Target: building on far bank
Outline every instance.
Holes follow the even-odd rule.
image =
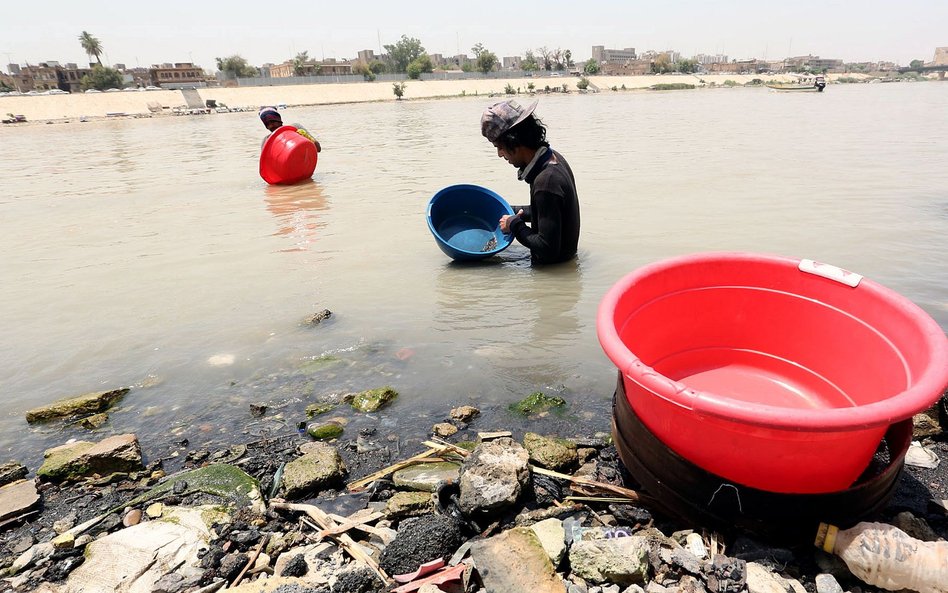
[[[520,56],[506,56],[502,58],[503,70],[522,70],[522,64],[523,58]]]
[[[941,66],[948,65],[948,47],[936,47],[934,57],[931,65],[936,66]]]
[[[704,54],[697,54],[694,59],[700,64],[706,66],[711,64],[720,63],[728,63],[728,56],[723,54],[708,55]]]
[[[190,62],[186,63],[173,63],[165,63],[158,65],[153,65],[149,70],[149,76],[153,84],[168,89],[179,89],[185,87],[206,87],[205,74],[202,68],[196,66]]]
[[[600,73],[604,75],[643,75],[651,72],[651,60],[643,59],[638,60],[630,60],[621,64],[607,63],[600,66]]]
[[[784,60],[786,70],[793,71],[808,69],[819,71],[844,71],[843,60],[839,59],[827,59],[816,56],[809,55],[805,56],[790,57]]]
[[[712,74],[717,73],[748,74],[757,74],[770,71],[771,67],[770,63],[761,60],[753,59],[747,60],[736,60],[724,63],[713,63],[707,66],[707,71]]]
[[[603,46],[592,46],[591,58],[601,65],[608,64],[623,64],[637,59],[635,48],[615,49],[607,49]]]
[[[322,61],[311,60],[297,66],[294,60],[286,60],[285,62],[271,66],[269,70],[270,77],[275,78],[285,78],[297,76],[338,75],[343,75],[352,74],[352,63],[347,60],[337,62],[335,58],[329,58]]]

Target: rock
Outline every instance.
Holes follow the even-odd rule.
[[[268,407],[266,404],[258,403],[251,403],[249,407],[251,416],[256,417],[263,417],[266,413]]]
[[[931,542],[938,541],[940,538],[924,519],[916,517],[910,512],[904,511],[895,516],[891,523],[912,537],[922,541]]]
[[[217,573],[228,582],[232,582],[248,562],[249,558],[247,554],[241,553],[228,553],[221,560],[220,565]]]
[[[451,418],[461,422],[468,423],[474,418],[480,414],[480,410],[472,406],[466,405],[451,409],[450,414]]]
[[[139,443],[135,434],[124,434],[110,437],[96,443],[79,441],[50,449],[44,453],[44,461],[36,475],[42,479],[53,482],[72,481],[95,474],[106,475],[116,472],[130,472],[144,469]]]
[[[562,579],[557,576],[549,557],[534,532],[528,528],[514,528],[490,538],[476,541],[471,548],[472,557],[487,591],[491,592],[567,593]]]
[[[338,438],[343,434],[344,427],[334,422],[328,422],[323,424],[308,427],[307,432],[311,437],[317,440],[330,440]]]
[[[11,483],[0,487],[0,521],[4,521],[21,515],[33,509],[40,501],[40,495],[33,480],[22,480],[22,481]]]
[[[942,429],[937,419],[925,413],[920,413],[913,416],[913,438],[918,439],[938,435],[942,433]]]
[[[74,548],[81,548],[93,541],[93,537],[88,534],[83,534],[76,538],[74,542]]]
[[[145,508],[145,514],[151,519],[157,519],[161,517],[163,512],[163,508],[164,508],[162,503],[154,503]]]
[[[844,593],[843,589],[834,577],[830,574],[824,574],[820,574],[815,577],[815,581],[817,593]]]
[[[555,518],[549,518],[532,525],[530,528],[537,537],[543,548],[547,553],[554,567],[558,567],[566,552],[565,535],[565,531],[563,527],[563,522]]]
[[[55,550],[53,544],[49,542],[43,542],[35,545],[26,550],[16,558],[8,569],[8,575],[12,576],[18,573],[25,568],[52,556]]]
[[[747,563],[743,560],[717,555],[707,568],[707,588],[712,593],[740,593],[745,586],[747,575]]]
[[[214,463],[197,469],[183,472],[170,476],[164,481],[145,493],[125,503],[127,507],[139,505],[170,493],[181,497],[190,492],[202,492],[224,498],[239,507],[250,505],[259,511],[263,511],[262,498],[257,480],[240,469],[231,465]]]
[[[107,422],[109,417],[107,413],[98,413],[84,418],[79,421],[80,426],[89,430],[94,430],[99,428]]]
[[[534,415],[554,409],[560,410],[566,406],[565,400],[557,396],[547,396],[541,392],[535,392],[518,402],[508,407],[511,411],[523,416],[529,416]]]
[[[304,455],[286,464],[283,476],[283,489],[287,498],[292,499],[318,491],[341,480],[346,471],[345,465],[338,451],[333,447],[324,443],[312,443]]]
[[[10,461],[1,465],[0,466],[0,487],[17,481],[26,477],[28,471],[26,467],[14,461]]]
[[[746,565],[746,584],[748,593],[790,593],[789,586],[786,581],[763,566],[755,562],[748,562]]]
[[[457,483],[459,477],[460,465],[453,462],[420,463],[397,471],[391,477],[397,487],[406,489],[429,492],[434,492],[438,484],[442,482]]]
[[[69,530],[76,524],[77,516],[75,512],[72,512],[63,518],[53,522],[52,528],[57,534],[61,534]]]
[[[575,466],[578,460],[577,448],[575,444],[567,440],[553,437],[545,437],[535,433],[529,432],[525,434],[523,443],[529,454],[530,459],[540,466],[558,472],[563,471]]]
[[[396,398],[399,394],[392,388],[387,386],[360,392],[352,397],[351,405],[355,410],[363,412],[375,412],[383,406]]]
[[[31,533],[26,533],[25,535],[8,544],[10,552],[15,555],[21,554],[34,545],[35,541]]]
[[[290,558],[279,574],[281,576],[303,577],[308,571],[308,566],[304,557],[302,554],[296,554]]]
[[[141,521],[142,515],[142,511],[139,509],[133,509],[124,515],[122,523],[123,522],[124,527],[128,527],[139,524]]]
[[[391,575],[405,574],[413,572],[422,564],[438,559],[447,560],[463,541],[460,526],[454,519],[440,515],[428,515],[412,520],[403,521],[394,540],[383,550],[379,560],[380,566]]]
[[[530,476],[527,451],[518,443],[507,437],[482,443],[463,462],[459,479],[459,506],[466,515],[496,512],[512,505],[519,497]]]
[[[390,518],[400,518],[428,513],[431,509],[432,503],[432,497],[430,493],[426,492],[398,492],[387,501],[384,511],[385,515]]]
[[[435,424],[432,428],[432,433],[436,436],[444,438],[454,435],[458,432],[458,428],[452,424],[446,422]]]
[[[329,309],[324,309],[319,311],[308,318],[305,322],[308,325],[317,325],[322,321],[331,317],[332,313]]]
[[[337,576],[336,581],[331,590],[334,593],[374,593],[381,584],[374,572],[368,566],[356,565],[341,571]]]
[[[56,550],[64,550],[73,549],[75,542],[75,535],[67,532],[59,535],[51,541]]]
[[[327,403],[317,403],[306,406],[305,413],[307,418],[311,418],[315,416],[320,415],[327,413],[331,411],[335,408],[335,404]]]
[[[613,583],[625,586],[632,584],[644,584],[648,582],[649,567],[648,556],[648,545],[646,539],[640,535],[610,539],[574,541],[569,551],[569,560],[573,573],[592,583]]]
[[[114,390],[90,393],[76,397],[59,400],[51,404],[27,411],[26,418],[28,423],[44,422],[52,419],[72,416],[91,415],[107,409],[130,391],[127,387]]]

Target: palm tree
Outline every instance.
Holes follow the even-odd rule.
[[[306,72],[306,67],[309,60],[308,51],[304,51],[297,54],[293,60],[293,64],[294,74],[297,76],[303,76]]]
[[[101,64],[100,55],[104,52],[100,41],[91,34],[84,30],[78,38],[83,49],[89,57],[90,59],[94,56],[100,66]]]

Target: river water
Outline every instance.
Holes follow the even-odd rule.
[[[391,385],[401,394],[381,423],[394,432],[439,420],[459,402],[500,409],[536,390],[563,395],[575,408],[565,422],[591,422],[606,430],[616,370],[598,345],[594,323],[598,301],[616,280],[646,263],[695,251],[740,250],[816,259],[857,272],[902,293],[948,329],[948,83],[831,86],[822,94],[785,94],[763,89],[722,89],[685,92],[614,92],[542,96],[536,112],[549,127],[549,140],[568,159],[577,177],[583,222],[578,262],[545,269],[531,269],[527,252],[516,244],[487,265],[454,265],[437,247],[425,224],[425,206],[435,191],[457,182],[489,186],[512,203],[527,203],[528,188],[479,134],[479,117],[488,97],[291,108],[284,121],[302,123],[320,138],[323,148],[313,182],[290,187],[267,187],[256,170],[263,129],[254,112],[2,128],[0,223],[2,341],[0,345],[0,451],[36,469],[44,448],[71,438],[100,438],[109,433],[136,432],[151,455],[166,446],[168,432],[183,438],[212,440],[235,431],[257,434],[294,429],[305,405],[330,394]],[[123,386],[133,387],[98,436],[60,425],[27,427],[24,411],[59,398]],[[251,419],[247,406],[254,401],[272,405],[267,419]],[[313,327],[302,322],[320,309],[331,309],[333,317]]]

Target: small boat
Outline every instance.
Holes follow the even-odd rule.
[[[769,88],[779,91],[808,92],[822,92],[826,85],[824,76],[816,76],[814,77],[800,77],[797,81],[790,82],[770,83],[765,85]]]

